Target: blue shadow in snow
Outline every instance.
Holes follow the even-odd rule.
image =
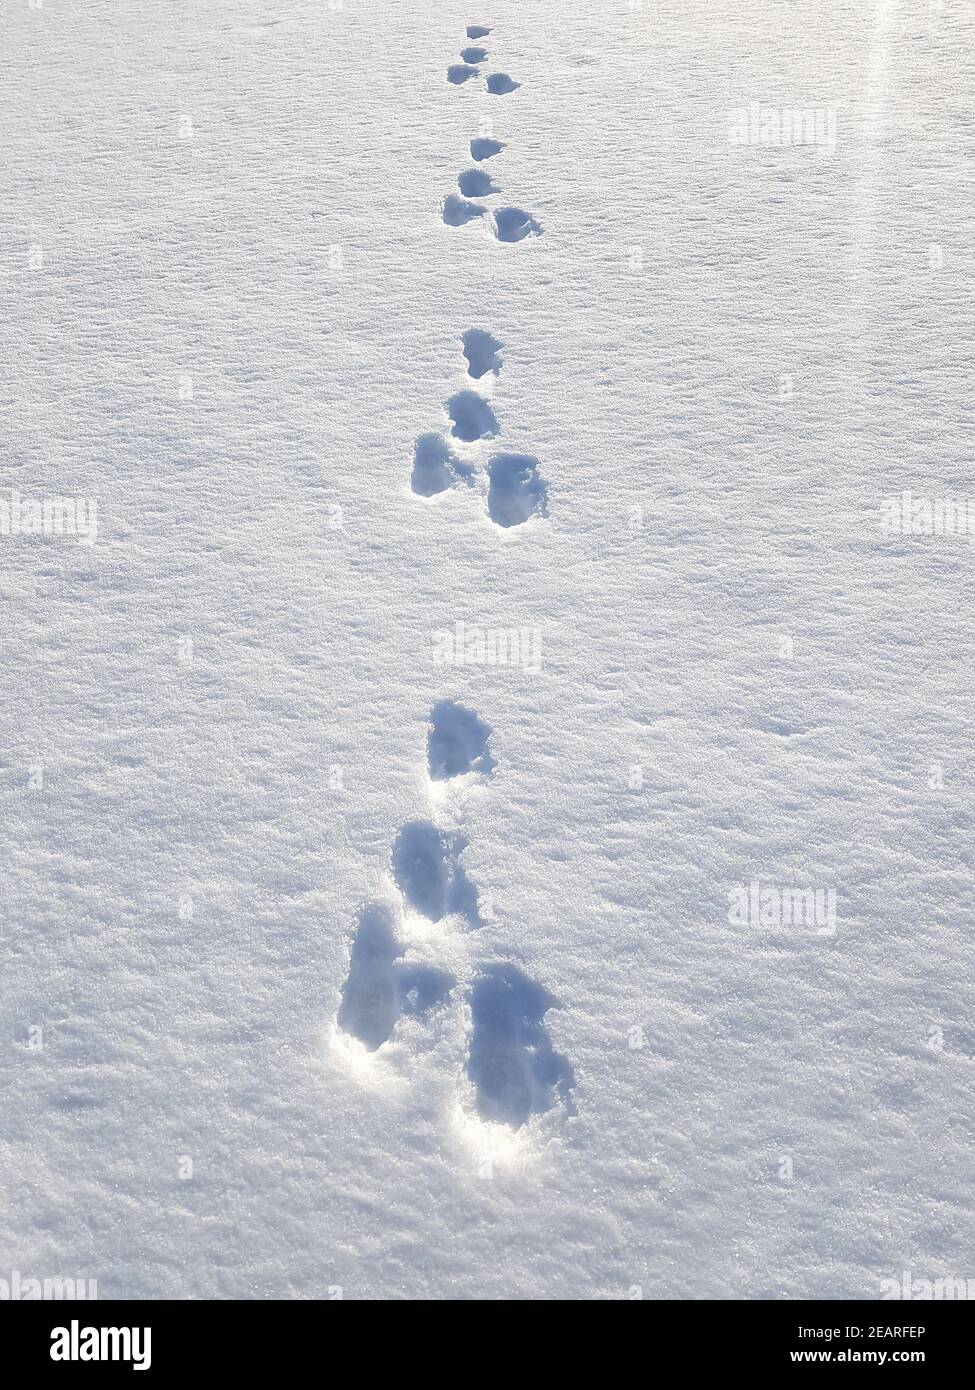
[[[532,1114],[546,1112],[560,1099],[570,1110],[574,1073],[567,1059],[554,1051],[543,1021],[546,1012],[557,1005],[555,998],[512,965],[497,965],[487,970],[473,985],[471,1003],[473,1027],[467,1071],[476,1089],[477,1109],[482,1119],[520,1127]]]

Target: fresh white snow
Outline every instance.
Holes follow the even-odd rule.
[[[888,1279],[972,1277],[973,943],[972,544],[924,518],[972,494],[973,8],[962,0],[719,0],[461,5],[452,0],[212,0],[123,7],[105,0],[25,0],[2,7],[2,500],[82,499],[82,534],[0,534],[3,629],[0,1276],[96,1278],[100,1298],[878,1298]],[[921,501],[916,535],[895,530],[903,492]],[[782,920],[792,889],[810,890],[810,918]]]

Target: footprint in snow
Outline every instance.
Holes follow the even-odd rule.
[[[480,162],[493,157],[504,149],[504,143],[489,137],[476,137],[470,140],[470,152],[473,159]]]
[[[447,73],[447,79],[449,83],[456,85],[462,84],[471,78],[478,75],[479,69],[466,63],[459,63],[448,66]]]
[[[486,80],[487,89],[490,94],[502,95],[511,93],[519,88],[521,84],[513,80],[507,73],[500,72],[489,74]]]
[[[359,1039],[369,1051],[376,1051],[389,1039],[400,1017],[405,1015],[422,1016],[445,1001],[455,981],[447,974],[429,967],[404,961],[404,952],[397,942],[392,915],[383,905],[371,904],[361,909],[351,950],[349,972],[342,994],[337,1021],[341,1030]]]
[[[536,236],[541,235],[542,227],[534,217],[520,208],[506,207],[495,211],[493,226],[494,233],[499,241],[511,243],[520,241],[531,235]]]
[[[471,389],[462,389],[447,400],[445,408],[452,422],[452,436],[464,442],[470,443],[482,438],[495,436],[498,431],[498,422],[494,412],[488,402]]]
[[[478,380],[491,371],[497,376],[500,372],[502,361],[500,354],[503,344],[486,331],[473,328],[464,333],[462,339],[464,356],[468,363],[468,376]]]
[[[512,965],[496,965],[486,970],[475,982],[471,993],[472,1026],[467,1071],[475,1089],[477,1112],[483,1120],[503,1123],[517,1129],[534,1114],[544,1113],[560,1102],[571,1110],[571,1092],[574,1082],[573,1069],[565,1057],[554,1051],[543,1017],[558,1001]]]
[[[461,194],[469,198],[477,198],[486,197],[501,191],[499,187],[495,185],[489,173],[483,169],[473,168],[461,173],[458,178],[458,184]]]
[[[392,865],[395,882],[409,905],[430,921],[438,922],[451,913],[461,915],[472,928],[481,925],[477,902],[477,890],[467,877],[460,860],[467,843],[464,835],[440,829],[430,821],[415,821],[402,826],[393,848]]]
[[[495,765],[487,746],[491,730],[473,711],[450,700],[441,700],[431,710],[428,740],[428,769],[431,780],[441,781],[464,775],[472,771],[488,776]]]
[[[424,497],[433,497],[462,482],[470,482],[472,469],[458,459],[441,435],[434,433],[426,433],[417,438],[414,448],[414,459],[411,481],[412,492]]]
[[[460,56],[465,64],[473,65],[477,65],[484,62],[488,55],[487,49],[477,46],[469,46],[460,50]]]
[[[457,194],[450,194],[444,200],[442,214],[444,223],[453,227],[461,226],[485,214],[485,208],[458,196]]]
[[[490,28],[477,25],[469,25],[466,30],[466,34],[468,38],[474,40],[486,37],[490,34],[491,30]]]
[[[509,453],[499,453],[491,457],[487,466],[489,480],[488,511],[492,521],[503,529],[522,524],[534,517],[547,517],[547,487],[540,475],[538,459],[528,455]]]

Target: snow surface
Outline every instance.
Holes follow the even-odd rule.
[[[972,547],[962,538],[884,534],[880,503],[902,492],[964,498],[971,484],[973,6],[958,0],[742,0],[438,3],[52,0],[3,5],[3,496],[97,498],[97,539],[1,535],[4,666],[0,1275],[97,1277],[100,1297],[877,1297],[886,1278],[972,1276],[973,1057]],[[729,892],[752,881],[836,892],[836,931],[756,928],[730,921]],[[728,114],[752,104],[835,112],[835,147],[731,144]],[[526,632],[537,662],[444,664],[454,624]],[[462,83],[446,73],[477,45],[489,54]],[[421,436],[447,441],[422,453],[426,494],[410,485]],[[450,226],[447,196],[481,210]],[[476,161],[470,140],[504,145]]]

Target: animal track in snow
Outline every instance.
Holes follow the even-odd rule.
[[[466,200],[455,194],[450,194],[444,200],[442,213],[444,224],[455,227],[460,226],[485,214],[485,209],[477,204]]]
[[[548,493],[538,459],[528,454],[497,452],[487,460],[487,508],[490,519],[501,528],[508,529],[548,515]],[[457,455],[446,437],[436,433],[420,434],[415,443],[411,487],[415,494],[430,499],[461,483],[473,484],[476,464]],[[463,388],[450,396],[443,407],[451,422],[451,437],[468,446],[498,435],[499,421],[490,402],[473,389]],[[484,330],[471,328],[462,335],[463,354],[468,364],[467,376],[477,381],[489,373],[500,375],[502,343]]]
[[[495,765],[487,747],[491,730],[473,711],[450,700],[442,700],[435,705],[431,712],[428,739],[428,769],[431,780],[444,781],[473,771],[488,775]]]
[[[477,890],[467,877],[459,858],[468,843],[462,834],[440,829],[430,821],[414,821],[402,826],[393,848],[392,864],[395,881],[408,904],[428,920],[438,922],[447,914],[460,914],[472,927],[481,925],[477,904]]]
[[[482,169],[472,168],[461,173],[458,178],[458,184],[461,194],[469,198],[475,198],[486,197],[501,191],[499,187],[494,184],[490,174]]]
[[[487,89],[490,94],[501,95],[508,94],[518,89],[521,84],[513,80],[507,73],[500,72],[488,75],[486,82]]]
[[[451,396],[445,404],[445,409],[452,422],[452,435],[462,441],[470,443],[482,438],[495,436],[498,431],[498,421],[489,403],[471,389],[464,389]]]
[[[559,1103],[569,1110],[574,1079],[570,1062],[554,1050],[543,1017],[558,1001],[512,964],[496,963],[481,970],[470,993],[471,1028],[467,1069],[480,1119],[517,1128]],[[448,975],[405,965],[388,912],[374,906],[361,914],[338,1023],[374,1050],[386,1042],[403,1012],[426,1012],[447,997],[454,982]],[[391,851],[392,875],[406,905],[432,924],[454,916],[468,928],[481,926],[477,892],[460,861],[468,843],[465,834],[419,818],[401,826]],[[495,766],[489,748],[491,730],[473,710],[444,698],[431,709],[427,739],[427,769],[431,783],[444,783],[473,773],[488,777]],[[506,529],[547,514],[547,490],[537,459],[527,454],[495,453],[487,461],[487,509],[493,524]],[[414,493],[430,498],[469,478],[473,470],[440,434],[423,434],[416,439],[411,484]],[[444,402],[453,438],[471,446],[498,433],[498,421],[490,402],[476,391],[464,387]],[[457,177],[458,192],[444,197],[441,216],[453,228],[485,215],[487,209],[477,202],[501,191],[485,168],[468,168]],[[484,329],[470,328],[461,335],[469,379],[501,374],[503,344]],[[509,206],[496,209],[489,224],[498,242],[515,243],[542,232],[539,222],[521,207]],[[448,81],[458,86],[477,74],[488,50],[471,45],[459,51],[463,62],[448,67]],[[484,133],[470,141],[470,156],[478,165],[500,154],[505,144]],[[496,71],[485,79],[489,95],[507,95],[521,86],[506,73]],[[467,26],[469,40],[487,36],[488,27]]]
[[[442,436],[435,433],[426,433],[417,438],[414,448],[414,460],[411,482],[412,491],[420,496],[432,497],[456,485],[458,481],[470,481],[472,469],[458,459]]]
[[[445,973],[422,965],[404,963],[402,949],[397,942],[391,913],[380,904],[370,904],[361,910],[351,952],[349,971],[338,1014],[338,1027],[361,1041],[368,1050],[375,1051],[389,1039],[401,1015],[422,1015],[445,1001],[455,981]]]
[[[496,211],[494,215],[494,231],[498,240],[504,242],[518,242],[530,235],[541,235],[542,228],[535,218],[520,208],[506,207]]]
[[[496,377],[500,372],[502,364],[500,353],[503,344],[484,330],[473,328],[464,333],[462,337],[464,356],[468,363],[468,375],[474,379],[480,379],[489,372],[493,372]]]
[[[574,1071],[568,1059],[555,1050],[545,1024],[545,1013],[558,1006],[555,998],[511,963],[493,963],[477,973],[469,995],[471,1024],[466,1072],[474,1091],[475,1108],[482,1121],[517,1129],[560,1104],[568,1114],[573,1112]],[[402,1017],[424,1017],[447,1003],[457,981],[448,972],[406,959],[407,952],[399,942],[393,913],[384,905],[372,902],[360,909],[337,1019],[338,1027],[375,1053],[388,1042]],[[470,927],[480,925],[476,892],[459,861],[467,843],[463,834],[443,830],[430,821],[417,820],[402,826],[392,850],[393,875],[406,903],[433,923],[454,912]],[[428,767],[431,781],[447,780],[473,771],[488,775],[494,766],[487,746],[491,731],[474,711],[445,698],[434,705],[429,718]]]
[[[547,516],[547,488],[539,473],[539,461],[528,454],[500,453],[492,456],[487,465],[489,480],[488,511],[491,518],[499,527],[508,528],[522,524],[534,516]]]
[[[459,195],[450,193],[441,204],[444,224],[455,228],[485,214],[486,208],[471,200],[487,198],[502,191],[487,172],[479,169],[467,169],[458,176]],[[490,224],[492,232],[499,242],[516,243],[541,234],[542,226],[532,215],[517,207],[506,207],[496,211]],[[480,71],[478,65],[487,58],[487,50],[480,46],[467,46],[460,51],[465,63],[451,65],[448,69],[448,80],[455,84],[463,83]],[[470,140],[470,156],[478,163],[494,157],[504,149],[504,143],[485,133]],[[495,72],[487,75],[486,86],[489,95],[504,95],[518,90],[521,85],[505,72]],[[468,37],[485,35],[491,31],[481,26],[468,26]]]
[[[558,1002],[513,965],[495,965],[484,972],[474,983],[471,994],[472,1029],[467,1070],[475,1088],[477,1111],[483,1120],[500,1122],[519,1129],[533,1114],[549,1111],[558,1099],[569,1108],[574,1080],[573,1070],[566,1058],[554,1051],[544,1021],[544,1014]]]
[[[437,496],[461,483],[471,484],[474,473],[474,465],[457,456],[448,439],[435,431],[419,435],[415,442],[410,485],[416,495],[428,498]],[[455,392],[446,402],[444,409],[451,422],[451,436],[467,445],[496,436],[499,427],[496,415],[488,401],[474,390],[467,388]],[[498,374],[502,365],[500,355],[501,343],[483,330],[470,328],[462,337],[464,355],[468,363],[468,376],[476,380],[490,372]]]
[[[471,157],[477,161],[484,161],[500,153],[505,147],[503,142],[489,137],[476,137],[470,140],[470,149]]]

